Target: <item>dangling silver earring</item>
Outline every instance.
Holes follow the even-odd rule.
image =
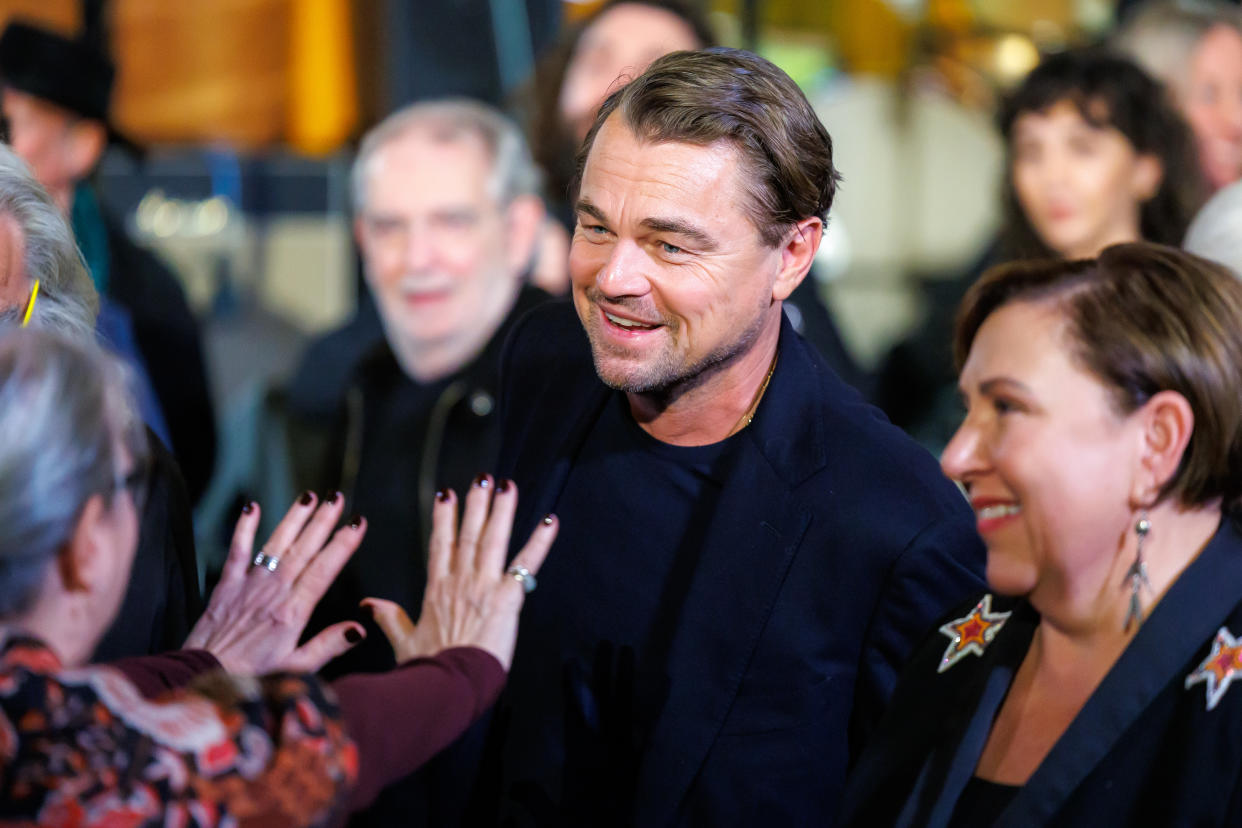
[[[1136,557],[1127,574],[1130,584],[1130,601],[1124,629],[1130,631],[1132,623],[1136,626],[1142,622],[1143,617],[1140,599],[1140,590],[1145,585],[1149,592],[1151,588],[1143,555],[1144,540],[1150,531],[1151,525],[1145,510],[1134,526],[1137,537]]]

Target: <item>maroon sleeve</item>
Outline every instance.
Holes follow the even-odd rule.
[[[349,675],[332,683],[348,733],[358,746],[359,762],[358,782],[350,794],[348,807],[351,812],[367,806],[385,786],[409,774],[454,741],[494,703],[504,685],[506,672],[494,656],[478,648],[462,647],[448,649],[431,658],[414,659],[387,673]]]
[[[111,662],[108,666],[118,670],[147,698],[154,698],[166,692],[184,687],[199,675],[219,669],[221,665],[209,651],[187,649],[153,655],[132,657]]]

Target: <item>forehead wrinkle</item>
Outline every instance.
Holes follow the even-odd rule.
[[[617,124],[610,119],[600,131],[603,138],[606,129],[625,133],[606,140],[597,139],[590,152],[582,175],[582,189],[586,190],[591,183],[601,187],[601,182],[592,180],[600,176],[627,181],[630,185],[648,185],[634,193],[644,199],[683,201],[688,194],[702,201],[709,191],[727,190],[728,202],[742,196],[740,157],[735,147],[723,140],[707,144],[670,140],[653,140],[634,133],[626,124]],[[661,146],[690,148],[697,151],[694,158],[668,157],[642,150]],[[640,151],[630,152],[618,147],[628,137]],[[706,198],[709,206],[717,206],[722,203],[716,196]]]

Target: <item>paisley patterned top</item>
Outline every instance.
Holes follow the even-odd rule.
[[[0,826],[45,825],[120,828],[135,826],[294,826],[330,824],[343,814],[345,795],[358,776],[358,748],[347,735],[334,696],[313,678],[280,673],[257,679],[232,677],[218,671],[202,676],[185,689],[148,701],[120,670],[99,666],[65,670],[51,650],[37,640],[0,630]]]

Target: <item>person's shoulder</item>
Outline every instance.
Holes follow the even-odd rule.
[[[889,420],[882,411],[865,400],[860,393],[831,370],[815,352],[804,346],[798,357],[806,363],[800,370],[802,381],[808,384],[807,398],[812,404],[804,416],[813,417],[822,429],[825,448],[825,463],[821,473],[830,479],[850,480],[850,490],[865,498],[896,497],[903,507],[920,502],[928,502],[957,511],[965,503],[956,488],[943,474],[936,459],[927,450]],[[894,501],[889,500],[883,506],[893,508]]]
[[[520,314],[509,335],[508,352],[516,358],[531,356],[567,357],[573,356],[575,351],[582,353],[589,359],[589,344],[571,299],[563,298],[554,298],[533,305]]]
[[[383,329],[377,315],[361,312],[348,322],[313,339],[309,342],[285,390],[287,406],[292,414],[312,422],[326,421],[337,413],[350,382],[359,365],[378,349],[384,341]]]
[[[552,436],[547,423],[564,423],[583,407],[602,386],[595,372],[589,343],[571,303],[566,300],[553,300],[534,307],[515,323],[506,340],[500,366],[500,405],[504,445],[511,449],[532,439],[544,439]]]
[[[588,373],[594,375],[589,343],[571,301],[564,299],[554,299],[536,305],[522,315],[513,325],[506,339],[502,364],[506,385],[518,378],[525,383],[551,380],[554,374],[559,381],[567,381],[576,375]]]

